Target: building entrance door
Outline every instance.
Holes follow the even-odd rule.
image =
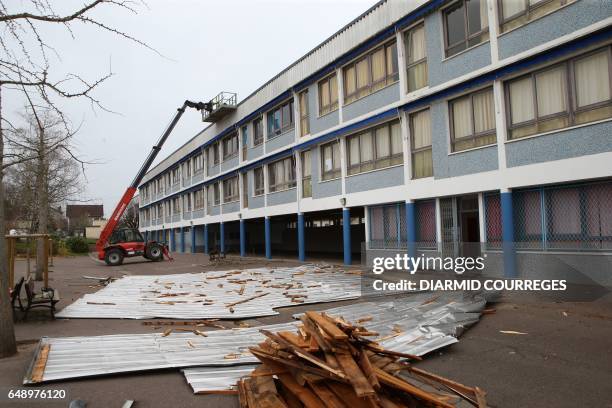
[[[480,241],[478,196],[475,194],[462,196],[443,198],[440,201],[440,206],[442,229],[442,256],[447,257],[470,256],[480,256]]]

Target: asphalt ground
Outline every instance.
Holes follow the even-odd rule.
[[[469,385],[476,385],[485,390],[490,407],[612,407],[612,294],[587,302],[566,302],[528,293],[505,292],[492,307],[496,313],[483,315],[480,321],[466,332],[458,343],[427,356],[418,366]],[[78,336],[160,332],[138,320],[102,319],[67,319],[50,320],[48,311],[32,311],[27,322],[18,322],[15,327],[20,350],[16,356],[0,360],[0,407],[67,407],[70,400],[81,399],[87,402],[87,407],[120,408],[125,400],[136,400],[135,407],[208,407],[215,408],[238,407],[237,397],[230,395],[195,395],[178,369],[123,374],[104,377],[86,378],[41,385],[34,389],[65,389],[68,398],[61,400],[7,400],[7,391],[19,389],[40,337]],[[181,273],[266,266],[299,265],[296,261],[230,258],[222,265],[211,265],[203,254],[177,254],[174,262],[151,263],[138,258],[131,259],[119,267],[107,267],[88,257],[56,258],[50,274],[50,285],[60,291],[62,300],[58,305],[59,310],[84,294],[99,291],[94,282],[81,276],[119,277],[125,274],[141,275]],[[263,318],[243,320],[252,326],[289,321],[294,313],[306,310],[318,310],[361,301],[357,300],[283,308],[278,315]],[[228,328],[237,327],[234,321],[225,321],[221,324]],[[18,261],[17,270],[23,272],[25,262]],[[500,331],[514,331],[526,334],[505,334]]]

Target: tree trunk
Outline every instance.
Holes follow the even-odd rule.
[[[47,153],[45,143],[45,132],[42,128],[38,130],[39,139],[38,141],[37,179],[36,184],[38,203],[37,201],[38,234],[46,234],[47,230],[49,209],[48,203],[47,162]],[[44,239],[37,239],[37,257],[35,279],[40,282],[43,278],[45,254],[45,246]]]
[[[4,143],[3,139],[2,126],[0,126],[0,358],[8,357],[17,353],[13,321],[12,308],[9,296],[9,284],[7,254],[7,249],[5,235],[5,219],[4,206],[5,202],[3,178],[4,174],[3,167],[3,155]],[[1,92],[0,95],[0,125],[2,122],[2,117]]]

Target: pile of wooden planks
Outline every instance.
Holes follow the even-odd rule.
[[[274,333],[261,329],[267,340],[249,350],[262,362],[248,377],[241,378],[237,385],[241,408],[319,407],[338,408],[346,407],[353,408],[380,407],[384,408],[415,407],[448,407],[467,406],[486,407],[484,392],[476,387],[469,387],[415,367],[408,361],[420,359],[415,356],[388,351],[365,337],[377,334],[363,328],[321,313],[307,312],[301,318],[302,323],[297,332],[283,331]]]

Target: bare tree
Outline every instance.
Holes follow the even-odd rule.
[[[56,12],[50,0],[24,0],[10,5],[21,9],[16,11],[8,7],[5,0],[0,0],[0,30],[3,34],[0,38],[0,274],[0,358],[16,354],[16,346],[10,301],[6,295],[9,291],[6,247],[4,206],[5,202],[3,177],[8,166],[39,158],[29,155],[24,156],[10,146],[5,153],[5,135],[4,128],[10,124],[2,115],[2,91],[8,89],[27,90],[38,95],[57,115],[63,118],[64,114],[55,103],[57,98],[81,98],[87,100],[94,107],[104,108],[92,93],[98,86],[112,76],[111,71],[93,80],[88,80],[75,73],[55,77],[51,65],[50,55],[57,57],[59,52],[46,40],[38,28],[42,25],[56,24],[64,27],[73,35],[71,28],[73,24],[84,24],[91,25],[112,34],[135,42],[150,49],[148,45],[128,34],[92,16],[90,11],[104,7],[113,7],[136,13],[136,2],[128,0],[88,0],[81,8],[64,14]]]
[[[119,226],[123,228],[138,229],[139,225],[139,211],[138,200],[135,196],[126,208],[124,213],[120,219]]]

